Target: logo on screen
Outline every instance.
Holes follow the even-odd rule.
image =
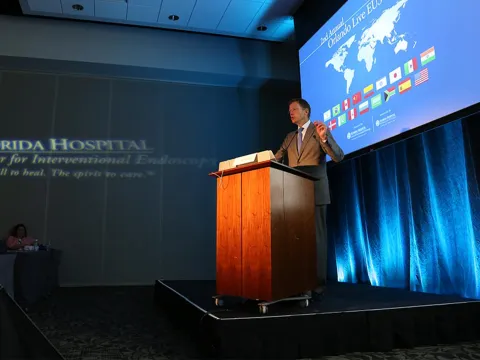
[[[399,67],[397,68],[391,72],[390,71],[389,78],[391,84],[392,84],[401,79],[402,75],[401,70],[401,68]]]
[[[330,120],[329,126],[328,126],[331,132],[332,131],[336,128],[336,121],[334,118],[331,122]]]
[[[336,105],[335,107],[333,107],[332,111],[333,109],[333,116],[335,116],[339,115],[341,111],[340,108],[340,104]]]
[[[396,91],[395,87],[392,87],[384,91],[384,96],[385,102],[389,101],[392,96],[395,95]]]
[[[415,86],[417,86],[425,82],[429,79],[428,68],[423,68],[419,73],[415,74]]]
[[[369,110],[369,104],[368,100],[360,104],[359,108],[360,112],[360,115],[362,115],[368,112]]]
[[[434,47],[431,47],[431,48],[422,53],[421,52],[420,58],[422,66],[424,66],[435,59],[435,51]]]
[[[404,64],[404,69],[405,75],[408,75],[412,73],[418,69],[418,63],[416,58],[411,59],[411,60]]]
[[[401,94],[411,89],[412,85],[411,79],[409,78],[407,78],[399,83],[399,93]]]
[[[338,117],[338,126],[342,126],[342,125],[346,124],[347,120],[347,118],[346,113],[343,114]]]
[[[331,111],[329,110],[325,112],[324,113],[324,122],[325,122],[331,119]]]
[[[359,103],[362,99],[362,96],[360,91],[358,92],[357,93],[353,95],[353,104],[355,105]]]
[[[387,79],[385,75],[384,77],[376,82],[376,90],[380,90],[381,89],[387,85]]]
[[[372,110],[382,105],[382,99],[381,94],[378,94],[373,97],[372,97],[371,101],[372,105]]]
[[[367,98],[373,95],[374,89],[373,84],[370,84],[370,85],[364,88],[364,98]]]
[[[357,116],[357,110],[356,108],[352,108],[354,109],[349,110],[349,120],[354,120]]]

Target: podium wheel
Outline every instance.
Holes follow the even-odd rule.
[[[303,308],[305,308],[309,306],[309,299],[305,299],[305,300],[300,301],[300,306]]]
[[[260,305],[260,308],[259,309],[261,314],[267,314],[268,312],[268,307],[265,305]]]
[[[215,298],[215,305],[219,307],[223,306],[224,303],[222,299],[219,298]]]

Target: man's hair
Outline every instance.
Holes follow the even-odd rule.
[[[294,98],[289,101],[289,105],[291,105],[293,103],[298,103],[302,109],[304,109],[308,110],[308,118],[310,118],[311,110],[311,108],[308,102],[305,100],[301,98]]]

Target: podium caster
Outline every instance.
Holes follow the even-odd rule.
[[[305,299],[305,300],[300,301],[300,306],[303,308],[305,308],[309,306],[309,299]]]
[[[215,298],[215,305],[218,307],[220,307],[224,305],[224,301],[220,298],[216,297],[218,298]]]
[[[267,314],[268,312],[268,306],[264,305],[260,305],[259,308],[261,314]]]

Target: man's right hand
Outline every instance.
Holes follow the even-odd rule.
[[[320,138],[320,140],[325,141],[327,138],[327,126],[322,122],[318,121],[314,121],[314,123],[316,130],[317,133]]]

